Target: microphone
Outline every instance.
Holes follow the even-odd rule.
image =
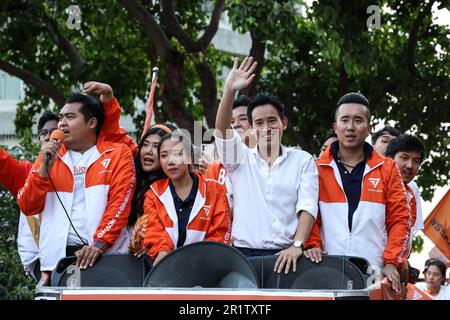
[[[50,138],[52,140],[59,140],[62,144],[64,141],[64,132],[60,130],[57,129],[52,132]],[[49,153],[47,153],[46,158],[46,166],[47,166],[51,158],[51,154]]]

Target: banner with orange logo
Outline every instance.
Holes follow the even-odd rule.
[[[427,218],[424,223],[424,227],[423,232],[449,260],[450,258],[450,192],[450,188],[441,200],[436,206]]]

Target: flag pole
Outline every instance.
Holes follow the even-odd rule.
[[[150,125],[152,118],[153,111],[154,99],[155,92],[159,69],[158,67],[154,67],[152,70],[153,72],[151,86],[150,90],[148,103],[147,108],[146,116],[144,124],[144,128],[142,132],[141,139],[143,136],[150,126]]]

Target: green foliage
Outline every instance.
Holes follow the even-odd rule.
[[[282,29],[287,29],[295,20],[295,16],[297,12],[297,7],[302,2],[297,0],[279,1],[253,0],[233,0],[228,2],[228,12],[233,29],[243,33],[248,32],[257,33],[259,39],[270,39]]]
[[[314,1],[310,8],[302,7],[303,1],[229,0],[226,7],[233,29],[239,32],[250,32],[268,44],[258,90],[277,95],[284,104],[289,121],[289,127],[284,136],[284,143],[291,145],[298,145],[311,153],[318,154],[326,132],[333,122],[335,105],[340,96],[349,91],[361,91],[370,100],[375,120],[392,121],[400,130],[412,132],[421,137],[427,147],[428,157],[421,169],[418,183],[423,189],[423,200],[431,199],[434,188],[447,184],[450,174],[450,111],[448,97],[450,86],[450,40],[446,27],[434,24],[428,11],[429,1],[379,0],[328,0]],[[62,96],[67,97],[74,91],[80,91],[84,82],[94,80],[110,83],[126,114],[133,115],[138,130],[143,127],[145,114],[136,112],[134,104],[135,97],[147,101],[151,77],[150,71],[156,64],[160,69],[158,90],[163,91],[162,83],[166,80],[167,67],[142,27],[117,1],[78,1],[82,14],[81,29],[70,29],[65,25],[68,17],[65,9],[74,2],[70,0],[50,1],[4,0],[0,3],[0,59],[27,71],[54,86]],[[232,67],[231,55],[217,50],[211,45],[204,51],[190,54],[161,22],[164,18],[160,1],[139,1],[154,18],[169,41],[171,53],[182,68],[182,78],[172,80],[182,83],[180,92],[173,92],[168,95],[182,94],[182,102],[175,108],[186,108],[193,119],[200,120],[205,116],[205,108],[200,100],[201,81],[195,67],[199,62],[206,61],[215,75],[219,98],[222,87],[219,77],[223,66]],[[0,291],[0,298],[26,298],[30,282],[24,275],[15,250],[15,234],[17,226],[17,208],[14,201],[3,189],[0,193],[0,235],[0,284],[6,284],[7,292]],[[32,119],[34,115],[45,109],[58,110],[49,97],[25,83],[25,98],[18,107],[15,122],[17,135],[21,138],[21,147],[10,151],[21,159],[35,160],[38,149],[31,136]],[[175,1],[175,15],[185,33],[194,40],[199,39],[207,26],[214,1],[195,0],[191,1]],[[69,59],[58,40],[58,32],[68,40],[85,63],[77,68]],[[366,7],[374,4],[381,8],[381,29],[368,30]],[[177,122],[181,120],[171,118],[157,92],[155,108],[161,121]],[[417,236],[412,247],[419,252],[424,244]],[[450,8],[450,1],[438,1],[440,8]],[[58,27],[56,31],[51,26],[51,20]]]
[[[0,239],[0,284],[0,299],[32,299],[35,284],[33,279],[25,274],[22,264],[17,251],[17,245],[16,238],[18,222],[18,214],[19,212],[14,200],[7,191],[2,188],[0,188],[0,233],[2,236]]]
[[[69,15],[65,10],[73,1],[46,2],[19,0],[8,0],[1,3],[0,18],[2,29],[0,36],[0,58],[33,73],[53,85],[67,98],[73,91],[81,91],[83,83],[92,80],[109,83],[114,89],[115,96],[119,97],[125,113],[134,114],[134,98],[144,98],[149,83],[150,63],[148,56],[148,45],[142,30],[126,14],[114,1],[84,1],[79,3],[82,14],[81,29],[70,29],[65,25]],[[15,122],[18,135],[21,128],[31,127],[33,116],[42,110],[52,108],[49,98],[26,84],[24,101],[20,104]],[[57,46],[56,34],[46,20],[53,19],[57,24],[60,33],[68,39],[86,63],[80,68],[75,68],[61,48]]]
[[[35,284],[33,279],[25,274],[17,249],[17,235],[19,216],[19,210],[15,199],[7,190],[0,186],[0,275],[0,300],[8,299],[32,299],[34,295],[34,290]],[[18,150],[15,152],[9,151],[13,154],[18,154],[20,159],[26,155]]]
[[[17,205],[16,200],[9,192],[0,185],[0,280],[0,300],[5,299],[32,299],[34,295],[34,291],[35,283],[33,279],[25,274],[17,249],[17,238],[19,215],[19,209]],[[12,156],[19,160],[35,161],[39,150],[39,144],[33,141],[30,128],[28,128],[22,132],[19,146],[8,149],[4,147]]]
[[[423,200],[431,200],[435,187],[446,185],[450,174],[450,125],[449,91],[450,87],[450,44],[447,27],[436,25],[431,18],[431,13],[427,13],[422,20],[418,20],[420,14],[427,11],[428,2],[414,1],[370,1],[325,0],[315,1],[305,17],[296,15],[296,28],[279,28],[272,36],[259,88],[276,95],[284,102],[291,126],[285,134],[285,143],[299,145],[306,150],[317,155],[326,132],[330,128],[333,121],[335,105],[340,96],[350,91],[361,91],[371,102],[373,118],[392,122],[402,131],[417,134],[427,147],[429,156],[419,172],[418,184],[422,187]],[[369,16],[366,12],[367,6],[377,4],[381,9],[381,28],[373,30],[367,29],[366,22]],[[418,22],[417,36],[409,39],[417,20]]]
[[[423,238],[419,235],[418,235],[414,237],[412,244],[412,252],[421,253],[423,249],[424,242]]]

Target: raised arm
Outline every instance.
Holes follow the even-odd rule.
[[[17,197],[18,190],[23,187],[33,165],[30,161],[21,161],[17,160],[10,155],[7,151],[0,147],[0,183],[15,197]]]
[[[122,143],[127,145],[134,156],[137,151],[137,146],[133,139],[127,133],[124,128],[120,127],[121,108],[118,101],[113,94],[113,90],[110,85],[103,83],[91,81],[84,84],[84,92],[98,95],[105,112],[105,120],[100,133],[104,140],[116,143]]]
[[[216,116],[216,134],[221,138],[230,139],[232,136],[229,129],[227,134],[227,129],[231,128],[232,110],[233,102],[236,92],[247,87],[252,81],[255,75],[253,73],[257,65],[257,61],[254,62],[252,57],[246,57],[238,68],[238,57],[234,61],[234,65],[227,78],[224,87],[224,92]]]

